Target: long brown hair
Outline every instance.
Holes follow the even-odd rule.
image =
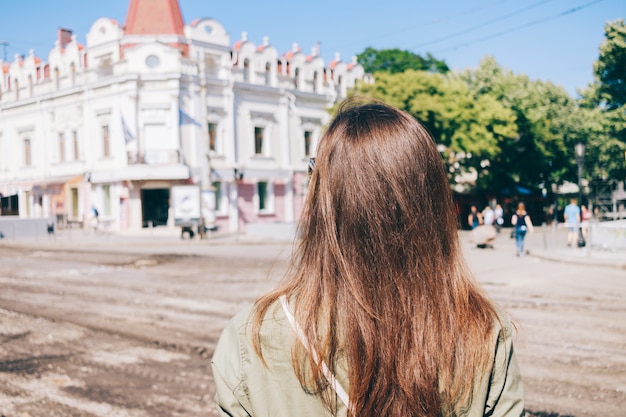
[[[455,211],[442,160],[431,137],[424,127],[410,115],[380,102],[362,102],[352,98],[342,106],[321,138],[300,229],[301,237],[286,277],[278,288],[258,300],[254,312],[252,339],[258,354],[262,357],[262,348],[259,337],[262,319],[280,295],[286,294],[294,306],[296,319],[324,362],[335,371],[340,359],[347,361],[349,394],[352,405],[349,416],[436,416],[456,412],[469,403],[475,379],[485,367],[491,355],[490,331],[496,316],[494,308],[478,287],[461,253]],[[332,413],[336,414],[336,402],[319,365],[298,342],[293,348],[292,365],[303,387],[320,394]]]

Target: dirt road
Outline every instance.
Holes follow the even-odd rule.
[[[220,252],[214,247],[195,255],[167,254],[167,249],[134,251],[111,247],[111,250],[41,245],[37,248],[1,244],[0,249],[0,415],[5,417],[44,416],[133,417],[216,416],[209,360],[222,327],[236,311],[277,282],[286,265],[286,245],[236,245]],[[479,280],[493,299],[510,312],[520,327],[516,346],[525,384],[527,409],[534,415],[545,417],[626,415],[626,271],[552,263],[530,258],[515,259],[510,242],[504,241],[493,250],[468,249],[468,255]]]

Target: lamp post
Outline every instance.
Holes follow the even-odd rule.
[[[585,145],[582,143],[577,143],[575,146],[576,161],[578,170],[578,186],[579,190],[578,195],[578,203],[580,208],[582,205],[582,198],[583,194],[582,189],[582,179],[583,165],[583,161],[585,150]],[[582,247],[586,244],[581,226],[579,228],[578,247]],[[581,207],[580,216],[582,222],[582,209]]]
[[[575,146],[576,161],[578,170],[578,179],[579,195],[578,197],[580,206],[582,203],[582,179],[583,165],[583,161],[585,150],[585,145],[582,143],[577,143]]]

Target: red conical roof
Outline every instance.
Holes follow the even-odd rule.
[[[178,0],[130,0],[124,28],[124,35],[177,35],[184,39],[184,23],[182,14]],[[181,47],[184,55],[187,55],[188,49],[188,45],[177,43],[171,45]]]
[[[124,29],[125,35],[139,35],[150,34],[154,35],[163,34],[174,34],[184,36],[184,23],[178,0],[131,0],[129,6]]]

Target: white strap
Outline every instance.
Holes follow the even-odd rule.
[[[315,348],[311,345],[309,343],[304,332],[295,319],[292,312],[285,295],[281,295],[279,298],[286,316],[300,341],[310,353],[316,363],[321,363],[323,373],[326,378],[341,400],[349,410],[351,407],[349,397],[347,393],[335,377],[328,367],[325,362],[321,361]]]

